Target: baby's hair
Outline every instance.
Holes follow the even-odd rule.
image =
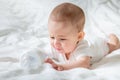
[[[71,25],[75,25],[78,30],[78,31],[82,31],[84,27],[85,21],[85,15],[82,9],[79,7],[71,3],[63,3],[59,5],[54,8],[50,15],[50,20],[52,17],[53,20],[58,21],[69,21],[73,24]]]

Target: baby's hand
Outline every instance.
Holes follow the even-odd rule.
[[[55,63],[51,58],[48,58],[44,61],[47,63],[51,64],[53,68],[59,71],[63,71],[65,69],[63,67]]]

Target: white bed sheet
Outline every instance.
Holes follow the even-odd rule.
[[[0,0],[0,80],[119,80],[120,78],[120,73],[119,75],[120,67],[120,50],[116,50],[111,54],[102,59],[101,61],[97,63],[92,66],[92,70],[90,70],[82,68],[78,68],[66,71],[56,71],[50,67],[51,66],[47,64],[43,64],[37,69],[33,70],[23,69],[20,64],[19,62],[21,55],[28,51],[33,49],[36,48],[40,48],[40,50],[46,50],[47,45],[49,42],[48,38],[47,23],[48,16],[50,12],[56,5],[61,3],[64,2],[71,2],[76,4],[83,8],[85,12],[86,16],[86,32],[88,35],[88,39],[91,39],[91,37],[96,36],[106,37],[109,33],[115,33],[120,39],[120,0],[55,0],[57,1],[52,0],[48,1],[44,0]]]

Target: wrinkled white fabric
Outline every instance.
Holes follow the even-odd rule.
[[[40,57],[38,58],[37,53],[36,56],[32,56],[32,57],[36,57],[35,59],[35,63],[31,63],[31,60],[30,64],[26,63],[32,66],[31,68],[28,66],[30,70],[22,69],[25,67],[22,67],[20,63],[20,59],[21,55],[30,51],[30,52],[34,49],[39,48],[41,55],[47,52],[49,53],[49,46],[47,45],[49,41],[48,37],[47,24],[48,17],[53,8],[57,5],[64,2],[70,2],[75,4],[81,7],[84,11],[86,16],[85,31],[88,36],[88,40],[91,41],[92,37],[97,36],[103,37],[104,38],[110,33],[115,33],[120,39],[120,0],[0,0],[0,80],[119,80],[120,78],[119,69],[120,71],[120,50],[117,50],[108,55],[101,60],[97,63],[94,64],[91,68],[92,70],[85,69],[81,68],[74,69],[66,71],[57,71],[52,68],[49,64],[39,63]],[[38,64],[37,69],[31,69],[33,67],[34,68]],[[29,60],[25,58],[25,60],[29,62]],[[29,54],[33,55],[33,52]]]

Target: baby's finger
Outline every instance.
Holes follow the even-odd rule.
[[[65,69],[61,66],[60,66],[56,69],[59,71],[63,71]]]
[[[54,63],[52,63],[52,67],[56,69],[58,68],[58,65]]]
[[[50,64],[54,63],[51,58],[47,58],[45,61],[46,63],[50,63]]]
[[[51,64],[53,68],[57,70],[58,66],[58,65],[54,63],[54,62],[51,58],[47,58],[45,61],[46,63],[50,63]]]

